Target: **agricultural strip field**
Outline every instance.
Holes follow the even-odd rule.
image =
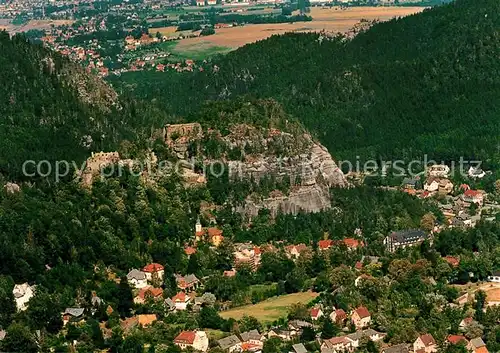
[[[245,314],[256,318],[263,323],[269,323],[286,316],[288,309],[291,305],[299,302],[302,303],[307,304],[320,294],[309,291],[307,292],[300,292],[271,298],[256,304],[239,307],[222,312],[221,315],[224,319],[233,318],[238,320],[242,318]]]

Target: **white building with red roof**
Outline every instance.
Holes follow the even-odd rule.
[[[363,306],[362,306],[352,311],[351,316],[351,320],[354,325],[357,329],[362,329],[370,325],[371,319],[371,315],[367,308]]]
[[[476,190],[466,190],[462,196],[463,201],[470,203],[474,203],[480,205],[482,205],[484,200],[484,196],[482,191]]]
[[[204,331],[182,331],[174,340],[174,344],[183,349],[190,347],[195,350],[203,352],[207,352],[209,345],[209,341],[207,336]]]
[[[171,299],[175,306],[175,310],[186,310],[189,303],[190,303],[191,299],[187,294],[183,292],[179,292],[173,297]]]
[[[148,281],[150,281],[153,279],[153,275],[157,276],[158,280],[163,280],[164,276],[164,268],[165,267],[160,264],[156,263],[152,263],[147,265],[143,268],[143,272],[144,272]]]
[[[323,316],[323,311],[318,307],[312,307],[310,311],[311,318],[314,322]]]

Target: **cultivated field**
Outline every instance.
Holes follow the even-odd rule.
[[[480,282],[482,283],[478,283],[463,285],[456,285],[455,287],[461,291],[466,291],[470,293],[470,294],[474,294],[476,291],[481,290],[485,292],[487,296],[486,300],[488,305],[500,305],[500,283],[484,282]]]
[[[29,22],[21,26],[16,26],[11,24],[6,26],[7,30],[14,33],[19,32],[24,32],[35,29],[38,30],[49,30],[53,26],[57,27],[58,26],[67,25],[71,25],[76,21],[70,20],[30,20]],[[2,25],[0,22],[0,29]]]
[[[236,308],[227,311],[221,312],[221,316],[226,319],[233,318],[237,320],[242,318],[245,314],[256,318],[260,321],[264,323],[272,322],[282,317],[285,317],[290,306],[298,302],[306,304],[318,296],[320,294],[308,291],[310,292],[303,292],[279,296],[280,297],[274,297],[254,305],[249,305]]]
[[[424,7],[353,7],[344,9],[336,8],[327,8],[313,7],[310,14],[314,20],[310,22],[284,23],[278,24],[266,24],[246,25],[241,27],[225,28],[216,30],[216,34],[210,36],[185,39],[181,40],[177,48],[180,52],[184,49],[192,48],[197,45],[212,46],[235,49],[249,43],[265,39],[275,34],[282,34],[288,32],[306,32],[325,31],[335,33],[342,32],[347,32],[363,19],[368,20],[376,20],[385,21],[397,17],[405,16],[423,11]]]

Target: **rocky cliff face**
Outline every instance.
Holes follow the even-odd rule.
[[[253,195],[248,197],[244,205],[237,208],[239,212],[250,218],[256,216],[261,209],[269,209],[273,218],[279,212],[286,214],[296,214],[300,211],[307,212],[318,212],[330,208],[330,187],[346,187],[348,184],[343,173],[338,167],[329,153],[324,146],[311,140],[311,144],[301,155],[282,158],[274,156],[259,158],[252,162],[233,161],[229,163],[230,167],[231,177],[252,178],[257,181],[266,176],[273,175],[278,178],[290,178],[293,186],[288,195],[277,194],[267,198],[257,198]]]
[[[272,128],[259,128],[242,124],[232,126],[227,134],[223,136],[219,131],[207,130],[193,135],[190,131],[182,133],[189,124],[177,125],[170,125],[167,130],[176,132],[166,136],[167,143],[180,158],[187,158],[188,144],[197,140],[202,146],[198,148],[206,164],[222,160],[229,168],[229,180],[252,180],[258,183],[265,178],[272,177],[279,182],[285,181],[291,186],[286,194],[275,189],[267,198],[253,193],[247,197],[243,205],[239,205],[236,210],[250,218],[256,216],[261,209],[269,209],[274,217],[279,212],[287,214],[296,214],[300,211],[309,212],[318,212],[330,207],[330,187],[344,187],[348,185],[343,173],[338,167],[325,147],[312,139],[310,135],[303,131],[292,133]],[[208,158],[202,140],[206,143],[207,138],[218,145],[223,152],[220,158]],[[174,141],[169,135],[176,137]]]

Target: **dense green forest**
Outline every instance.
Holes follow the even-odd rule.
[[[288,113],[300,119],[308,129],[316,133],[321,142],[338,158],[354,160],[356,155],[366,158],[401,159],[422,158],[424,153],[438,159],[453,160],[475,158],[497,165],[499,160],[500,102],[500,44],[498,28],[500,28],[500,3],[495,0],[458,0],[450,4],[437,7],[418,14],[374,25],[371,29],[350,40],[340,36],[332,38],[324,34],[286,34],[248,45],[213,61],[204,72],[193,75],[181,75],[174,73],[147,73],[124,75],[114,85],[132,89],[137,96],[157,103],[172,113],[183,115],[196,110],[208,99],[232,99],[239,96],[272,97],[283,103]]]
[[[0,134],[2,138],[0,144],[0,173],[9,178],[22,179],[22,164],[27,160],[48,161],[62,160],[75,161],[79,164],[93,151],[115,149],[122,140],[138,141],[149,133],[152,127],[161,127],[166,118],[165,114],[151,107],[130,100],[117,97],[116,93],[101,81],[86,74],[83,69],[67,59],[40,46],[32,44],[23,36],[15,36],[11,40],[6,32],[0,32],[0,100]]]
[[[134,158],[152,150],[161,159],[177,159],[162,139],[151,141],[156,129],[169,121],[201,122],[204,131],[215,128],[221,137],[228,136],[233,125],[240,122],[264,130],[274,128],[297,135],[305,132],[300,122],[315,133],[334,155],[347,159],[351,156],[409,158],[424,153],[449,159],[462,155],[495,161],[499,136],[500,68],[498,60],[500,49],[500,5],[497,0],[459,0],[452,4],[377,26],[351,40],[319,34],[290,34],[255,43],[208,64],[205,72],[192,75],[143,73],[128,77],[134,92],[122,84],[120,95],[64,58],[26,40],[0,33],[0,114],[0,270],[0,330],[5,331],[0,350],[27,352],[181,352],[172,340],[181,330],[210,329],[222,335],[265,327],[254,318],[244,316],[241,320],[223,319],[218,312],[220,305],[236,306],[258,302],[270,296],[312,290],[322,293],[315,301],[349,311],[363,304],[373,316],[371,328],[387,333],[386,344],[411,343],[422,333],[431,333],[441,344],[449,334],[458,334],[461,319],[472,316],[477,323],[462,333],[469,339],[481,336],[492,353],[500,350],[500,307],[486,309],[486,294],[477,290],[475,299],[461,308],[454,304],[460,293],[455,284],[483,281],[500,267],[500,222],[479,221],[475,228],[444,229],[420,245],[388,253],[382,240],[392,231],[419,228],[428,231],[446,222],[434,199],[422,200],[402,192],[366,186],[331,190],[332,208],[317,213],[279,214],[274,219],[264,210],[249,222],[235,211],[235,202],[251,190],[264,194],[274,189],[291,187],[265,179],[257,186],[245,181],[230,184],[227,178],[209,179],[206,185],[186,186],[177,174],[159,174],[149,179],[128,171],[97,180],[87,189],[70,177],[58,183],[40,179],[24,181],[20,171],[23,160],[83,160],[93,151],[118,150],[123,158]],[[165,279],[154,284],[163,289],[163,298],[171,298],[178,290],[173,274],[195,274],[205,285],[197,294],[209,291],[218,301],[195,311],[170,312],[163,300],[134,303],[134,294],[125,277],[129,270],[155,261],[165,266]],[[316,333],[327,339],[341,333],[341,329],[326,318],[293,342],[303,342],[309,351],[319,351]],[[254,272],[248,265],[235,265],[236,242],[251,242],[262,249],[260,265]],[[199,216],[204,227],[216,224],[226,237],[218,248],[205,242],[194,244],[194,224]],[[26,282],[37,287],[26,311],[16,311],[13,285]],[[158,319],[152,326],[125,332],[120,321],[139,314],[156,314]],[[63,326],[61,314],[66,307],[83,307],[87,321]],[[351,250],[336,241],[331,249],[319,251],[317,242],[322,239],[338,240],[353,236],[364,245]],[[290,352],[292,343],[273,338],[264,343],[263,353]],[[204,139],[199,148],[210,156],[231,155],[210,139]],[[298,305],[291,307],[287,318],[311,320],[309,307]],[[295,261],[285,254],[285,245],[305,243],[308,247]],[[465,347],[439,346],[439,352],[465,352]],[[378,352],[373,343],[363,342],[360,351]],[[460,260],[456,267],[441,258],[449,254]],[[104,306],[91,303],[92,292],[103,300]],[[17,181],[19,189],[3,188],[7,181]],[[238,270],[234,278],[222,275],[234,267]],[[184,248],[196,245],[196,252],[188,255]],[[357,287],[354,281],[361,274],[366,276]],[[284,317],[271,325],[286,325]],[[202,204],[211,208],[203,213]]]

